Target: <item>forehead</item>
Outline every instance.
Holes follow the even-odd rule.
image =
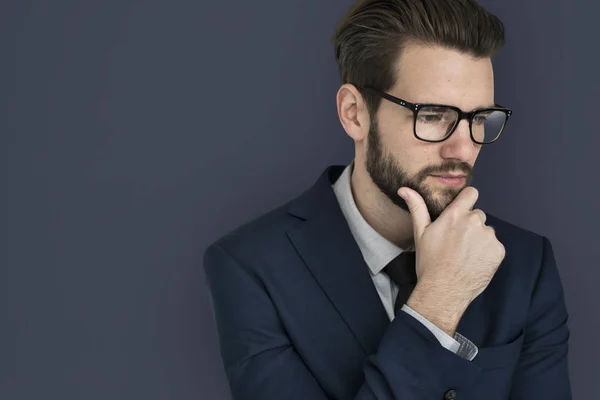
[[[454,105],[463,109],[467,110],[494,103],[494,85],[493,68],[490,58],[476,58],[458,51],[441,47],[409,43],[401,53],[395,65],[396,83],[390,93],[415,103],[436,103]]]

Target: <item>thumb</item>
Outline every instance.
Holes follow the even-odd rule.
[[[431,224],[431,218],[424,200],[421,195],[412,189],[405,187],[403,187],[398,190],[398,194],[403,198],[408,205],[414,228],[415,244],[419,240],[427,226]]]

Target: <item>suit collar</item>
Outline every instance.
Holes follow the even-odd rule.
[[[411,251],[411,248],[405,249],[398,246],[387,239],[374,229],[364,218],[357,206],[354,197],[351,184],[354,161],[346,167],[341,175],[333,185],[333,189],[343,214],[367,264],[370,270],[372,275],[377,275],[395,258],[404,251]],[[390,319],[394,316],[390,314]]]
[[[291,202],[288,211],[291,214],[305,220],[309,219],[314,213],[321,212],[324,206],[332,207],[334,204],[331,200],[335,201],[335,205],[339,208],[333,191],[331,185],[336,182],[343,172],[345,167],[341,165],[331,165],[322,172],[315,184]]]
[[[368,355],[375,352],[382,336],[389,324],[389,320],[372,280],[360,250],[349,228],[331,185],[341,176],[345,166],[334,165],[327,168],[321,175],[315,184],[290,204],[288,212],[304,220],[302,224],[289,231],[288,235],[301,257],[359,342]]]

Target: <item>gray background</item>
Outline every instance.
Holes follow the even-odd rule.
[[[117,0],[97,2],[3,0],[0,10],[0,119],[2,239],[0,243],[0,399],[227,399],[228,395],[201,266],[202,252],[210,242],[236,226],[288,200],[312,184],[326,165],[350,162],[354,145],[340,127],[334,103],[339,81],[329,40],[334,26],[351,1],[281,0],[211,2]],[[475,184],[480,190],[481,208],[552,239],[566,292],[572,332],[570,363],[575,399],[596,399],[600,390],[599,295],[599,152],[600,63],[597,51],[599,2],[579,0],[488,0],[483,3],[502,18],[507,28],[507,46],[496,62],[497,101],[516,110],[507,131],[498,143],[483,149],[475,169]]]

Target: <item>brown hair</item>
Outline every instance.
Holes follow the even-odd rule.
[[[337,63],[342,83],[351,83],[358,87],[369,86],[385,91],[394,86],[396,80],[394,64],[407,42],[435,45],[460,51],[478,58],[494,56],[504,45],[504,26],[500,20],[473,0],[357,0],[339,23],[332,38]],[[369,92],[362,92],[372,116],[379,106],[380,99]]]

